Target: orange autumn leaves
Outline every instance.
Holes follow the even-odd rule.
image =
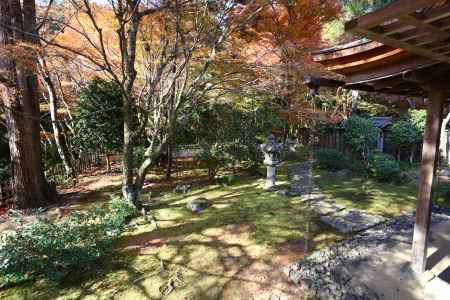
[[[259,92],[272,93],[275,98],[287,98],[292,106],[305,111],[307,106],[304,102],[303,75],[314,71],[315,67],[309,56],[309,50],[320,47],[322,26],[339,15],[341,8],[339,0],[252,0],[250,1],[239,1],[240,5],[229,11],[229,17],[234,21],[233,30],[224,46],[219,49],[214,62],[214,74],[241,74],[241,81],[252,81]],[[98,34],[89,18],[83,11],[77,12],[69,10],[64,14],[71,17],[63,33],[57,36],[57,42],[72,48],[90,57],[95,61],[102,61]],[[109,63],[121,75],[121,57],[116,20],[113,12],[109,6],[101,6],[92,4],[96,23],[102,30],[103,40]],[[141,41],[158,44],[162,38],[170,39],[174,29],[166,30],[173,20],[168,11],[157,11],[145,17],[142,21],[140,31]],[[197,29],[193,21],[186,17],[193,5],[185,8],[182,27],[186,36]],[[207,46],[199,48],[193,56],[195,61],[203,61],[209,54]],[[214,30],[214,17],[207,24],[209,32]],[[93,65],[87,59],[81,58],[88,65]],[[239,81],[233,81],[234,85],[239,85]],[[80,39],[80,33],[87,37]]]

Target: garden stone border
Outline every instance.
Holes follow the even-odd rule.
[[[349,239],[339,242],[333,246],[314,253],[305,259],[297,263],[285,268],[285,272],[292,281],[306,291],[321,299],[331,299],[342,300],[353,299],[358,300],[371,299],[380,299],[379,295],[369,287],[358,282],[354,275],[349,272],[348,266],[357,266],[372,256],[375,249],[388,249],[399,242],[411,243],[415,218],[414,214],[410,213],[396,217],[386,222],[364,231]],[[436,224],[441,222],[450,220],[450,211],[436,206],[433,214],[431,223]]]

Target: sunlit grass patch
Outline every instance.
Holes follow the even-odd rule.
[[[389,217],[401,214],[415,209],[417,194],[417,185],[410,183],[401,184],[395,183],[382,183],[374,180],[356,176],[345,177],[337,176],[332,173],[325,171],[316,169],[314,172],[316,182],[324,193],[331,198],[336,200],[338,203],[346,206],[364,210]]]

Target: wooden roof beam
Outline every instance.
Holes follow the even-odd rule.
[[[429,44],[426,48],[433,51],[436,51],[449,48],[450,47],[449,42],[450,44],[450,39],[447,40],[439,42],[441,43],[435,42],[433,42],[430,46]]]
[[[443,5],[438,7],[430,10],[426,12],[418,13],[413,13],[413,15],[417,18],[422,20],[427,23],[430,23],[441,20],[445,18],[450,17],[450,4],[445,4]]]
[[[402,79],[407,82],[413,82],[424,86],[424,89],[430,89],[438,87],[446,90],[450,91],[450,86],[448,86],[448,78],[450,74],[450,65],[446,64],[442,64],[432,68],[431,70],[421,70],[407,71],[402,74]]]
[[[409,25],[415,26],[416,28],[420,28],[430,32],[434,35],[443,39],[450,38],[450,33],[447,32],[441,29],[416,18],[410,15],[404,15],[398,18],[400,22],[402,22]]]
[[[377,41],[393,47],[400,48],[412,53],[423,56],[440,61],[450,63],[450,57],[419,47],[393,38],[378,34],[370,30],[359,27],[351,27],[350,31],[358,35],[366,37],[375,41]]]
[[[346,23],[346,30],[351,30],[357,27],[366,29],[370,29],[387,21],[391,20],[395,20],[399,16],[408,14],[413,13],[419,10],[432,5],[436,3],[442,2],[442,0],[400,0],[392,3],[376,11],[358,18]]]
[[[367,83],[389,78],[400,75],[405,71],[429,67],[437,64],[437,62],[425,57],[421,57],[419,56],[414,59],[410,59],[390,64],[386,66],[381,66],[367,70],[363,70],[358,72],[355,72],[346,76],[346,82],[350,84],[363,83]]]
[[[417,26],[402,22],[401,22],[397,21],[387,24],[381,24],[374,27],[371,29],[375,32],[386,35],[404,34],[408,34],[408,32],[415,34],[418,29]],[[443,18],[438,20],[434,19],[424,19],[416,17],[419,20],[428,25],[438,28],[443,31],[450,29],[450,18]],[[417,13],[412,15],[417,16]]]

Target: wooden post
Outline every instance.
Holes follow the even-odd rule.
[[[426,126],[423,144],[421,171],[415,223],[414,232],[412,254],[412,266],[414,270],[420,273],[424,272],[426,267],[427,253],[427,241],[428,237],[431,208],[431,200],[433,180],[435,174],[438,157],[440,132],[442,120],[442,116],[443,104],[446,97],[446,93],[444,89],[431,89],[429,95],[429,101],[427,109]]]

